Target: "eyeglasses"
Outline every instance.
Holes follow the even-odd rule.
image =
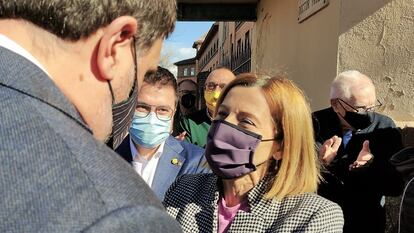
[[[368,112],[372,112],[376,110],[378,108],[382,106],[382,103],[378,100],[377,99],[377,104],[373,106],[368,107],[366,106],[353,106],[345,101],[339,98],[337,98],[339,101],[340,105],[344,108],[345,107],[341,104],[343,103],[354,110],[355,112],[359,113]]]
[[[135,110],[135,116],[142,118],[144,118],[148,116],[151,111],[155,112],[157,118],[162,121],[169,121],[172,117],[174,114],[174,110],[167,106],[158,106],[150,105],[143,103],[138,103]]]
[[[227,85],[224,83],[220,83],[220,84],[212,82],[209,82],[205,84],[205,89],[211,91],[213,91],[217,88],[215,87],[220,87],[218,88],[222,89]]]

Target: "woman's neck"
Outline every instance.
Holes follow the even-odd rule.
[[[267,173],[269,163],[263,163],[257,167],[257,170],[251,173],[245,175],[241,177],[233,179],[222,179],[223,189],[223,196],[225,200],[228,207],[232,207],[241,203],[247,198],[247,194],[253,187],[257,185],[260,181]]]

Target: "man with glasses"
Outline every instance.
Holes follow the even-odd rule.
[[[323,173],[324,180],[319,187],[318,193],[323,196],[340,204],[343,210],[345,219],[344,232],[385,232],[385,210],[382,202],[383,196],[398,196],[402,190],[402,180],[388,160],[395,153],[402,149],[402,143],[400,134],[394,123],[389,117],[374,111],[382,105],[376,98],[375,87],[370,78],[360,72],[351,70],[339,74],[332,83],[330,94],[331,107],[313,113],[316,142],[319,146],[319,158],[326,169]]]
[[[207,138],[207,134],[211,124],[212,117],[214,114],[216,104],[221,92],[225,86],[236,78],[234,74],[230,70],[226,68],[218,68],[210,73],[206,80],[205,84],[204,93],[204,98],[206,103],[206,107],[187,116],[183,118],[180,122],[180,132],[182,132],[181,137],[192,143],[201,147],[205,147],[206,142]]]
[[[155,73],[145,76],[143,84],[138,94],[138,100],[131,126],[129,130],[129,134],[116,150],[122,157],[132,165],[135,170],[153,190],[162,201],[166,192],[177,176],[185,174],[192,174],[210,171],[204,160],[204,149],[186,142],[180,141],[171,136],[173,123],[173,117],[176,110],[178,100],[177,93],[177,84],[176,80],[171,72],[164,68],[159,67]]]

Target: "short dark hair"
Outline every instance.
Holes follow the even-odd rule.
[[[168,36],[174,29],[176,17],[176,0],[127,0],[117,1],[87,0],[79,1],[57,0],[5,0],[0,2],[0,19],[22,19],[32,23],[64,40],[76,41],[89,36],[100,28],[109,24],[115,19],[121,16],[128,15],[137,19],[138,23],[138,27],[137,44],[138,48],[144,50],[151,47],[154,42],[159,38]]]
[[[178,99],[177,88],[177,82],[175,77],[174,76],[168,69],[158,66],[157,71],[155,72],[149,73],[145,75],[144,80],[145,83],[152,85],[167,86],[171,86],[174,90],[176,96]]]

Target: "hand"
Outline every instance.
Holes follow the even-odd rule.
[[[331,138],[325,141],[324,143],[319,150],[319,156],[321,160],[325,165],[329,165],[336,156],[339,148],[341,144],[342,140],[343,139],[335,135]]]
[[[181,133],[175,137],[177,140],[183,141],[184,140],[187,133],[186,131],[185,131]]]
[[[362,148],[356,160],[356,161],[349,166],[349,170],[353,170],[354,169],[359,168],[365,165],[374,157],[373,154],[371,154],[369,146],[369,141],[367,140],[365,140],[363,144]]]

